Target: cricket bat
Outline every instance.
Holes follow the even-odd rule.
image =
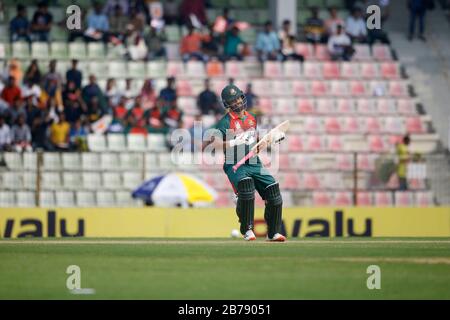
[[[244,157],[237,163],[233,166],[233,171],[236,172],[238,168],[248,160],[254,156],[259,154],[259,153],[267,148],[272,142],[272,134],[276,131],[280,131],[286,133],[289,128],[290,122],[289,120],[286,120],[271,130],[254,146],[253,147],[248,154]]]

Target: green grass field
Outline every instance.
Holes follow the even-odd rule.
[[[235,239],[145,239],[21,240],[0,240],[0,299],[259,299],[450,299],[450,239],[322,239],[292,239],[285,243],[267,243],[261,240],[250,243]],[[73,295],[66,287],[66,268],[70,265],[78,265],[81,269],[81,287],[94,288],[96,292],[91,295]],[[368,290],[366,284],[369,275],[365,272],[369,265],[378,265],[381,269],[381,290]]]

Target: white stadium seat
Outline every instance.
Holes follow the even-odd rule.
[[[106,146],[106,140],[104,135],[94,134],[89,134],[87,139],[88,143],[89,150],[92,151],[106,151],[107,147]]]
[[[133,151],[145,151],[147,147],[146,144],[146,136],[145,136],[141,134],[128,134],[127,137],[127,144],[128,150]]]
[[[81,160],[83,170],[99,170],[101,167],[100,159],[100,155],[97,153],[87,152],[89,153],[82,153],[81,156]]]
[[[82,191],[77,191],[76,194],[76,203],[78,207],[95,207],[96,205],[96,201],[95,194],[94,192]]]
[[[17,191],[16,194],[17,207],[24,207],[31,208],[36,206],[36,201],[35,194],[34,192],[26,191]]]
[[[125,135],[121,134],[108,134],[107,136],[108,146],[108,150],[113,151],[125,151],[126,149],[126,140]]]
[[[70,191],[55,191],[56,205],[58,207],[75,207],[75,197],[74,192]]]
[[[99,172],[83,172],[82,175],[82,184],[84,189],[91,190],[96,190],[100,188],[102,184],[101,179],[101,173]]]
[[[116,205],[115,196],[114,192],[106,191],[98,191],[96,192],[97,206],[102,207],[115,207]]]
[[[46,208],[55,207],[55,203],[56,204],[54,192],[50,191],[41,191],[39,195],[39,206],[42,207]]]
[[[11,191],[0,191],[0,206],[1,208],[8,207],[12,207],[16,206],[15,193]]]

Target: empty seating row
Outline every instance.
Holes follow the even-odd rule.
[[[132,151],[167,151],[166,135],[161,134],[148,134],[147,136],[140,134],[130,134],[126,135],[120,134],[110,134],[106,135],[96,134],[90,134],[88,137],[88,146],[91,151],[123,151],[127,150]]]
[[[63,207],[143,207],[143,201],[139,200],[133,199],[129,191],[98,191],[94,192],[90,191],[42,191],[39,195],[39,206],[44,208]],[[27,191],[0,191],[0,207],[36,207],[37,204],[35,192]]]
[[[361,44],[357,44],[353,47],[355,48],[355,53],[352,60],[357,61],[369,61],[373,60],[380,61],[392,61],[394,58],[391,50],[388,45],[379,44],[375,44],[371,47],[367,45]],[[302,55],[307,60],[321,60],[323,61],[330,60],[330,58],[327,46],[323,44],[317,44],[315,45],[307,43],[296,43],[296,52]]]

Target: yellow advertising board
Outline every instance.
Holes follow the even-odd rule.
[[[0,238],[37,237],[199,237],[228,237],[232,229],[239,229],[236,213],[233,208],[224,209],[120,208],[60,208],[52,209],[20,208],[2,208],[0,212]],[[287,237],[310,237],[314,236],[333,237],[366,236],[371,237],[450,237],[450,207],[432,208],[360,208],[285,208],[283,212],[283,227]],[[265,236],[266,229],[262,209],[257,209],[255,220],[255,230],[258,236]]]

